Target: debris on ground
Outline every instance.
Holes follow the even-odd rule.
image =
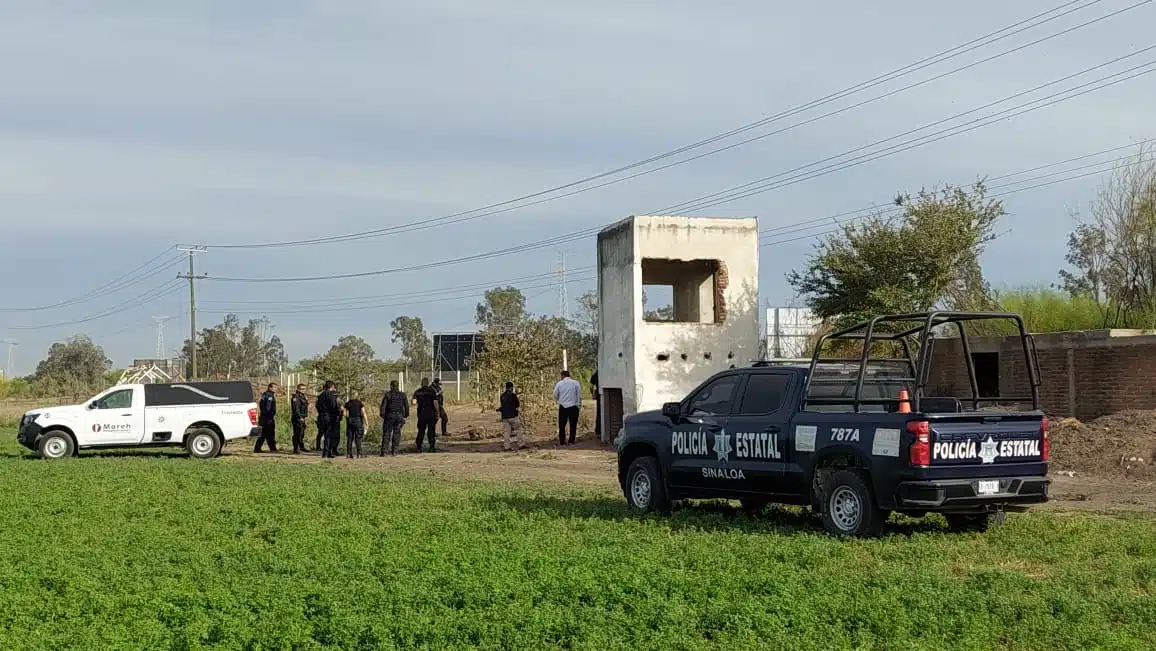
[[[1156,480],[1156,410],[1129,410],[1101,417],[1086,424],[1072,417],[1052,422],[1050,427],[1051,465],[1057,469],[1108,477],[1125,477],[1144,480]]]

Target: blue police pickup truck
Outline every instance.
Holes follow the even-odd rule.
[[[717,373],[680,401],[627,417],[616,441],[619,481],[629,505],[639,512],[666,511],[673,500],[733,498],[754,512],[771,503],[809,505],[830,533],[843,536],[878,535],[892,511],[920,517],[930,512],[942,513],[952,530],[983,530],[1012,512],[1048,500],[1048,424],[1039,404],[1039,375],[1034,342],[1017,314],[938,312],[884,315],[820,338],[809,364],[766,361]],[[1020,384],[1023,395],[981,396],[968,343],[968,324],[994,319],[1015,325],[1022,344],[1024,370],[1010,375],[1008,385]],[[929,395],[930,364],[936,339],[958,338],[971,394],[963,397]]]

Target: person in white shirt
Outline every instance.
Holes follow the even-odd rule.
[[[563,446],[567,445],[566,430],[569,425],[569,436],[568,443],[572,445],[575,443],[576,432],[581,402],[581,388],[579,382],[571,377],[567,370],[562,370],[561,379],[556,384],[554,390],[554,399],[558,406],[559,443]]]

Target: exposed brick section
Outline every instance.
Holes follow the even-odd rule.
[[[721,260],[715,260],[715,266],[714,296],[715,314],[715,324],[725,324],[728,313],[725,298],[725,291],[729,284],[729,276],[727,266],[725,262]]]
[[[1056,416],[1073,416],[1086,421],[1105,415],[1131,409],[1156,409],[1156,336],[1115,336],[1105,332],[1037,334],[1037,359],[1041,374],[1041,406],[1048,414]],[[970,388],[959,339],[941,339],[934,342],[928,389],[930,395],[970,396]],[[1000,393],[1004,396],[1030,394],[1028,378],[1020,340],[1014,336],[997,340],[986,340],[973,347],[973,352],[999,352]]]

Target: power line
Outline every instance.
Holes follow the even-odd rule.
[[[214,244],[209,248],[230,249],[244,249],[290,247],[347,241],[446,225],[510,211],[558,199],[651,173],[723,151],[774,134],[769,134],[618,180],[518,206],[511,205],[582,185],[669,158],[760,127],[832,102],[893,80],[991,44],[1100,3],[1102,0],[1074,0],[944,51],[815,100],[694,143],[582,179],[482,207],[434,218],[419,220],[400,225],[333,236],[271,242],[243,244]],[[1127,7],[988,58],[871,100],[875,101],[1041,43],[1110,18],[1153,1],[1143,0]],[[829,117],[832,113],[812,120]]]
[[[77,319],[54,323],[29,326],[9,326],[13,330],[36,330],[82,324],[101,319],[114,314],[118,314],[128,309],[141,306],[164,297],[179,289],[179,281],[174,279],[167,282],[144,293],[101,312]]]
[[[155,272],[145,277],[131,280],[129,279],[142,270],[152,265],[158,260],[171,253],[172,246],[122,275],[84,294],[54,304],[31,307],[18,307],[0,308],[0,312],[27,312],[42,311],[66,307],[93,300],[121,290],[134,285],[147,278],[154,276]],[[156,272],[168,268],[171,264],[160,267]]]
[[[990,195],[991,198],[997,198],[1066,182],[1085,178],[1119,170],[1132,166],[1156,161],[1156,156],[1118,164],[1104,169],[1096,170],[1062,178],[1038,183],[1028,186]],[[759,246],[772,246],[810,239],[842,232],[842,227],[817,233],[813,233],[783,240],[777,240],[763,243]],[[881,217],[897,216],[901,211],[898,207],[876,214]],[[1049,174],[1038,177],[997,187],[1003,187],[1036,181],[1054,175]],[[855,221],[869,217],[869,215],[849,221]],[[800,230],[808,230],[816,225]]]
[[[372,310],[443,302],[467,299],[485,298],[485,291],[473,290],[468,293],[455,296],[440,296],[426,299],[384,303],[368,305],[355,305],[351,306],[335,305],[309,307],[298,309],[258,310],[202,310],[202,313],[233,314],[295,314],[328,313],[338,310],[347,311]],[[546,288],[545,294],[557,288],[557,281],[550,279],[536,284],[526,285],[518,289],[525,290]],[[593,280],[595,276],[589,275],[566,280],[568,284]]]
[[[1109,61],[1034,87],[983,105],[890,137],[783,172],[659,209],[656,214],[700,210],[781,188],[930,144],[947,138],[976,130],[1007,119],[1052,106],[1150,73],[1156,61],[1150,61],[1049,95],[998,111],[990,115],[937,131],[891,146],[783,179],[782,177],[880,145],[1038,91],[1154,49],[1155,44]],[[1098,86],[1089,87],[1122,75],[1126,76]]]
[[[853,167],[991,125],[996,122],[1058,104],[1156,71],[1156,61],[1152,61],[1037,99],[1022,103],[975,120],[927,134],[887,148],[771,183],[766,183],[782,176],[894,140],[1045,88],[1153,49],[1155,45],[1118,58],[944,119],[807,165],[656,211],[650,214],[665,214],[690,209],[700,210],[784,187]],[[367,277],[434,268],[494,258],[576,240],[595,233],[601,228],[593,228],[540,241],[455,259],[372,271],[310,276],[269,278],[213,277],[214,281],[254,283],[302,282]],[[1122,75],[1126,75],[1114,81],[1106,81]]]

